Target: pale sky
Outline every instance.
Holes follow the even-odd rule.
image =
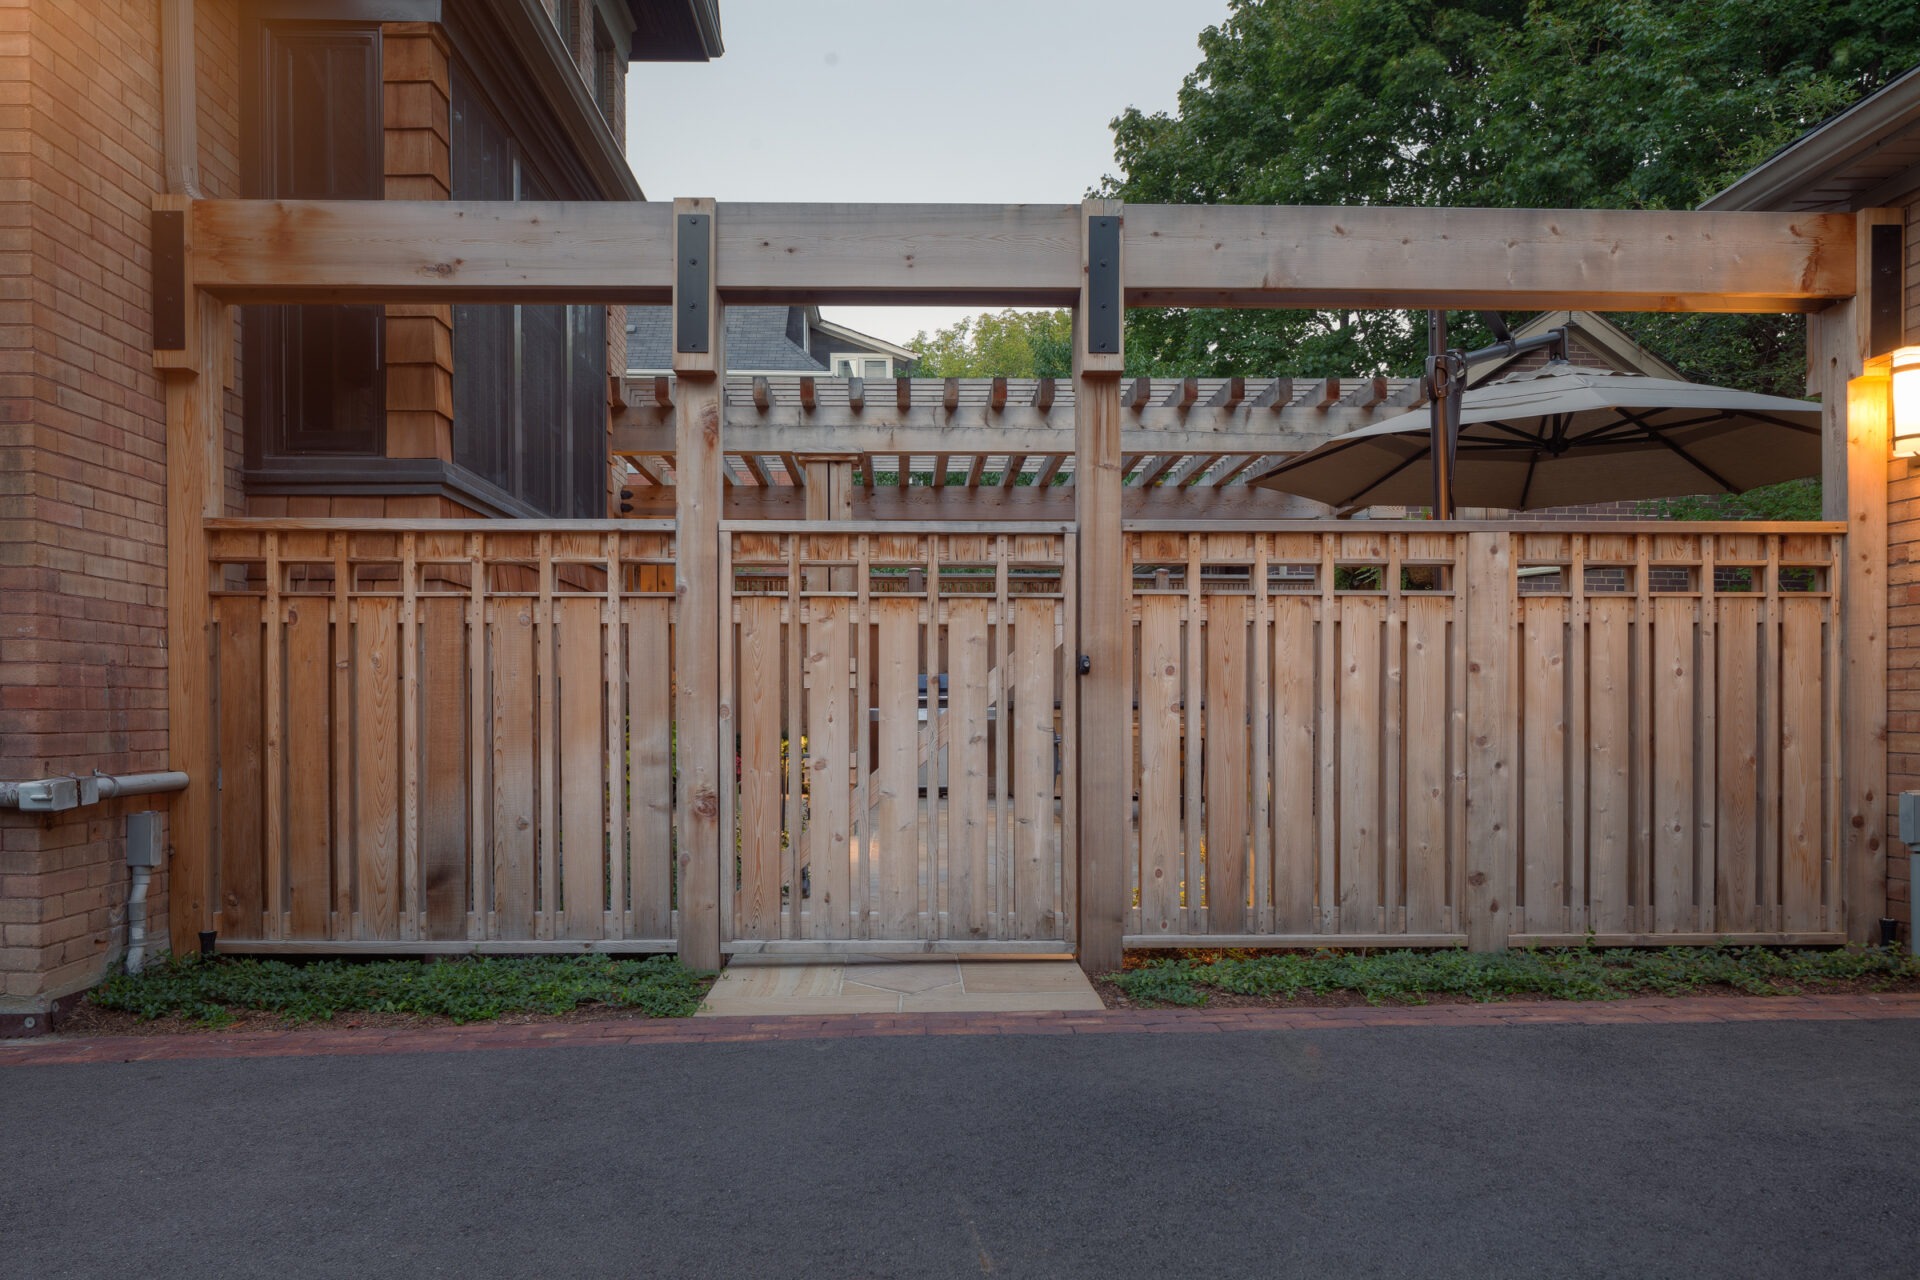
[[[1172,111],[1182,81],[1200,62],[1197,33],[1227,17],[1225,0],[719,0],[726,54],[709,64],[634,64],[627,83],[630,162],[650,200],[705,196],[724,201],[1073,203],[1114,169],[1109,121],[1127,107]],[[826,316],[899,343],[970,313],[966,309],[833,307]]]

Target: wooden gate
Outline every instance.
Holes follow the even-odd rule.
[[[1075,876],[1074,746],[1075,698],[1074,534],[1066,525],[931,526],[755,523],[724,525],[722,577],[730,590],[722,657],[722,712],[733,710],[736,787],[723,789],[722,830],[735,833],[724,945],[729,952],[835,950],[1068,950],[1073,945]]]

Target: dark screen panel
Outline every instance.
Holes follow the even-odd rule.
[[[262,30],[260,161],[256,168],[259,196],[294,199],[380,199],[384,193],[378,27],[349,29],[268,23]],[[246,308],[245,331],[250,452],[255,456],[378,455],[384,451],[383,309],[376,306]]]

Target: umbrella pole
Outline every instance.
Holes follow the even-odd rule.
[[[1447,359],[1447,331],[1444,311],[1430,309],[1428,313],[1429,354],[1426,364],[1426,379],[1430,418],[1430,455],[1433,484],[1432,514],[1434,519],[1449,520],[1454,518],[1453,487],[1452,483],[1454,424],[1458,416],[1451,403],[1454,399],[1450,363]]]

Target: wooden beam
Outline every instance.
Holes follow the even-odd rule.
[[[1052,409],[1055,398],[1055,379],[1047,376],[1036,381],[1031,402],[1033,408],[1044,415]]]
[[[1000,480],[999,488],[1004,490],[1014,488],[1027,460],[1025,454],[1010,454],[1007,458]]]
[[[994,377],[991,382],[989,401],[989,405],[992,412],[997,413],[1004,411],[1008,397],[1008,380],[1004,377]]]
[[[1121,966],[1128,887],[1125,853],[1130,797],[1131,688],[1129,666],[1131,589],[1122,524],[1121,378],[1125,351],[1088,353],[1085,317],[1090,311],[1090,290],[1082,287],[1074,334],[1075,414],[1075,507],[1078,536],[1078,650],[1088,658],[1088,674],[1078,678],[1078,742],[1088,746],[1077,755],[1078,851],[1078,958],[1088,973],[1112,972]],[[1119,202],[1089,201],[1082,208],[1082,223],[1095,216],[1128,217]],[[1117,273],[1125,290],[1129,267],[1124,233]],[[1075,654],[1062,655],[1072,671]]]
[[[723,886],[732,882],[721,873],[723,847],[730,858],[732,840],[721,840],[721,789],[733,771],[722,766],[723,753],[731,764],[732,733],[722,743],[721,724],[733,725],[732,710],[722,704],[719,657],[729,593],[720,589],[719,520],[725,502],[724,433],[724,313],[711,273],[706,298],[707,352],[673,354],[678,390],[675,413],[679,449],[675,456],[677,537],[674,570],[678,612],[675,640],[675,726],[678,773],[674,814],[678,876],[680,956],[691,968],[717,969],[721,961]],[[700,251],[713,263],[718,219],[711,200],[675,200],[673,214],[706,214],[706,235],[680,249]],[[677,330],[683,299],[672,299]]]
[[[766,421],[763,429],[783,446],[804,453],[841,454],[907,452],[926,454],[942,451],[954,454],[1019,452],[1032,454],[1069,451],[1073,432],[1061,427],[983,427],[967,425],[944,427],[922,423],[842,422],[827,408],[820,411],[825,420],[816,425],[792,425],[777,419]],[[1263,430],[1220,431],[1127,427],[1123,431],[1124,450],[1135,455],[1204,452],[1226,454],[1299,452],[1317,446],[1346,428],[1365,424],[1362,412],[1349,406],[1343,414],[1330,412],[1316,421],[1277,423]],[[612,452],[621,455],[670,455],[676,446],[673,428],[665,424],[636,424],[628,420],[612,428]],[[737,421],[731,424],[737,430],[749,429]]]
[[[1185,410],[1190,409],[1198,398],[1199,380],[1193,376],[1178,380],[1163,402],[1165,406]]]
[[[672,380],[666,376],[656,376],[651,379],[652,384],[651,391],[655,405],[664,409],[669,409],[673,407]]]
[[[1356,307],[1706,311],[1814,310],[1856,291],[1855,226],[1850,214],[1356,207],[1134,206],[1123,240],[1135,273],[1124,296],[1128,306]],[[224,201],[192,204],[193,273],[203,288],[234,302],[667,302],[673,289],[671,212],[663,203]],[[726,206],[717,289],[735,301],[912,303],[946,301],[1059,306],[1071,303],[1080,290],[1078,210],[1071,206],[742,204]]]
[[[1341,381],[1335,377],[1328,377],[1324,382],[1320,390],[1319,397],[1314,406],[1317,410],[1324,411],[1329,409],[1340,402],[1342,394]]]
[[[802,377],[799,381],[799,396],[801,408],[810,414],[816,407],[816,392],[815,379],[811,377]]]
[[[947,414],[952,414],[958,408],[959,400],[959,379],[955,377],[944,378],[942,393],[942,405]]]
[[[1852,215],[1572,210],[1420,209],[1387,207],[1129,206],[1126,242],[1131,266],[1126,298],[1129,306],[1375,307],[1527,310],[1810,311],[1856,291]]]
[[[864,390],[864,379],[855,377],[848,379],[847,397],[850,410],[857,415],[864,412],[865,397]]]
[[[907,377],[898,377],[896,381],[896,408],[903,413],[909,410],[912,404],[912,380]]]
[[[767,412],[771,404],[770,388],[768,379],[763,376],[755,376],[752,381],[752,399],[755,409],[761,413]]]
[[[1265,408],[1276,413],[1286,408],[1292,401],[1294,390],[1292,378],[1275,378],[1256,398],[1253,403],[1255,408]]]
[[[1386,400],[1389,394],[1388,379],[1383,376],[1375,376],[1365,382],[1358,401],[1358,407],[1369,411]]]
[[[1245,398],[1245,378],[1236,376],[1227,378],[1207,402],[1207,407],[1232,412]]]
[[[1135,409],[1147,403],[1151,397],[1151,389],[1150,378],[1136,376],[1121,394],[1120,408],[1130,410]],[[1076,405],[1077,403],[1078,390],[1076,383]]]

